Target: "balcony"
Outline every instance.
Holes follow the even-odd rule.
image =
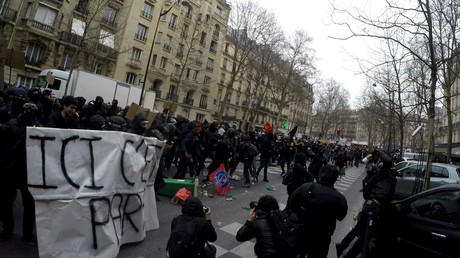
[[[193,106],[194,100],[190,98],[185,97],[183,101],[184,104],[189,106]]]
[[[83,39],[83,37],[74,33],[69,32],[65,31],[61,31],[63,32],[60,32],[60,36],[59,38],[60,40],[74,45],[79,46]],[[86,45],[84,42],[82,45],[83,49]]]
[[[183,52],[179,51],[176,53],[176,55],[178,58],[182,58],[183,56]]]
[[[94,50],[96,54],[105,58],[116,60],[118,56],[118,51],[110,47],[106,46],[102,44],[97,44]]]
[[[101,20],[101,23],[111,28],[116,28],[117,26],[117,25],[114,19],[111,19],[107,17],[103,17]]]
[[[199,107],[199,108],[206,109],[207,109],[207,104],[203,103],[204,104],[200,104]]]
[[[89,13],[88,7],[88,3],[84,1],[80,1],[76,7],[74,11],[84,16],[87,16]]]
[[[190,22],[191,22],[192,18],[192,12],[191,14],[190,12],[186,14],[185,17],[185,21]]]
[[[174,31],[176,30],[176,25],[171,23],[169,23],[168,28]]]
[[[185,39],[189,38],[188,37],[187,33],[184,31],[181,32],[181,37]]]
[[[134,38],[137,40],[138,40],[145,43],[147,39],[146,40],[145,34],[142,34],[136,33]]]
[[[206,45],[206,42],[204,41],[200,41],[199,44],[203,47],[207,46]]]
[[[146,12],[142,10],[141,9],[140,16],[145,18],[149,20],[152,20],[153,17],[151,13]]]
[[[164,45],[163,48],[165,51],[170,52],[171,50],[171,46],[169,45]]]
[[[177,102],[178,100],[178,95],[171,93],[167,93],[166,98],[166,100],[170,100],[174,102]]]
[[[211,47],[209,50],[212,54],[216,54],[216,48]]]
[[[201,64],[202,66],[202,61],[200,59],[196,59],[195,61],[196,65],[200,66]]]
[[[207,70],[212,72],[213,71],[213,67],[211,66],[207,66],[206,68]]]
[[[30,27],[32,27],[48,33],[54,33],[54,27],[41,23],[32,19],[23,19],[23,26]]]
[[[16,17],[17,13],[17,11],[9,8],[4,8],[0,14],[0,18],[6,20],[6,21],[15,22]]]
[[[139,59],[129,58],[127,64],[129,66],[136,69],[141,69],[142,67],[141,68],[142,63]]]

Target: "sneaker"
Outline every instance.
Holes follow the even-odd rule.
[[[32,234],[31,235],[23,236],[22,240],[29,243],[32,246],[37,246],[37,241],[36,237]]]
[[[4,242],[8,241],[12,239],[12,233],[6,233],[4,230],[1,234],[0,232],[0,243],[3,242]]]

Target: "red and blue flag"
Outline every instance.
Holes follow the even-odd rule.
[[[225,168],[224,164],[221,164],[215,171],[211,173],[210,178],[217,190],[218,194],[219,195],[223,195],[227,193],[230,189],[230,179],[225,169]]]

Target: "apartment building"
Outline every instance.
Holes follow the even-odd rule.
[[[24,0],[18,1],[0,0],[0,20],[1,38],[6,39],[6,48],[25,53],[25,66],[20,68],[4,69],[4,77],[6,82],[30,88],[35,84],[35,80],[41,70],[52,68],[67,70],[71,68],[80,68],[157,92],[156,106],[151,109],[174,111],[174,115],[181,115],[191,119],[210,119],[211,112],[208,108],[208,95],[217,84],[218,68],[217,64],[221,58],[230,7],[225,0],[192,1],[152,0],[139,1],[129,0],[84,0],[74,1],[52,0]],[[150,53],[149,70],[147,68]]]

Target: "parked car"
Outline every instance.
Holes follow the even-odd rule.
[[[379,249],[384,252],[388,252],[384,257],[403,258],[422,257],[426,258],[437,257],[459,257],[458,245],[460,242],[460,184],[450,184],[434,188],[420,193],[401,201],[392,202],[387,210],[382,213],[378,222],[378,227],[385,230],[378,231],[381,245]]]
[[[403,167],[397,171],[397,177],[396,175],[397,182],[395,192],[395,198],[400,199],[409,197],[420,191],[422,185],[426,167],[426,162],[418,162],[418,163]],[[460,181],[460,166],[456,165],[441,163],[432,163],[432,170],[430,174],[430,189],[442,185],[447,184],[451,184],[456,183]]]
[[[394,167],[396,170],[399,170],[408,166],[415,165],[419,163],[418,161],[414,160],[408,160],[406,161],[402,161],[397,163]]]

